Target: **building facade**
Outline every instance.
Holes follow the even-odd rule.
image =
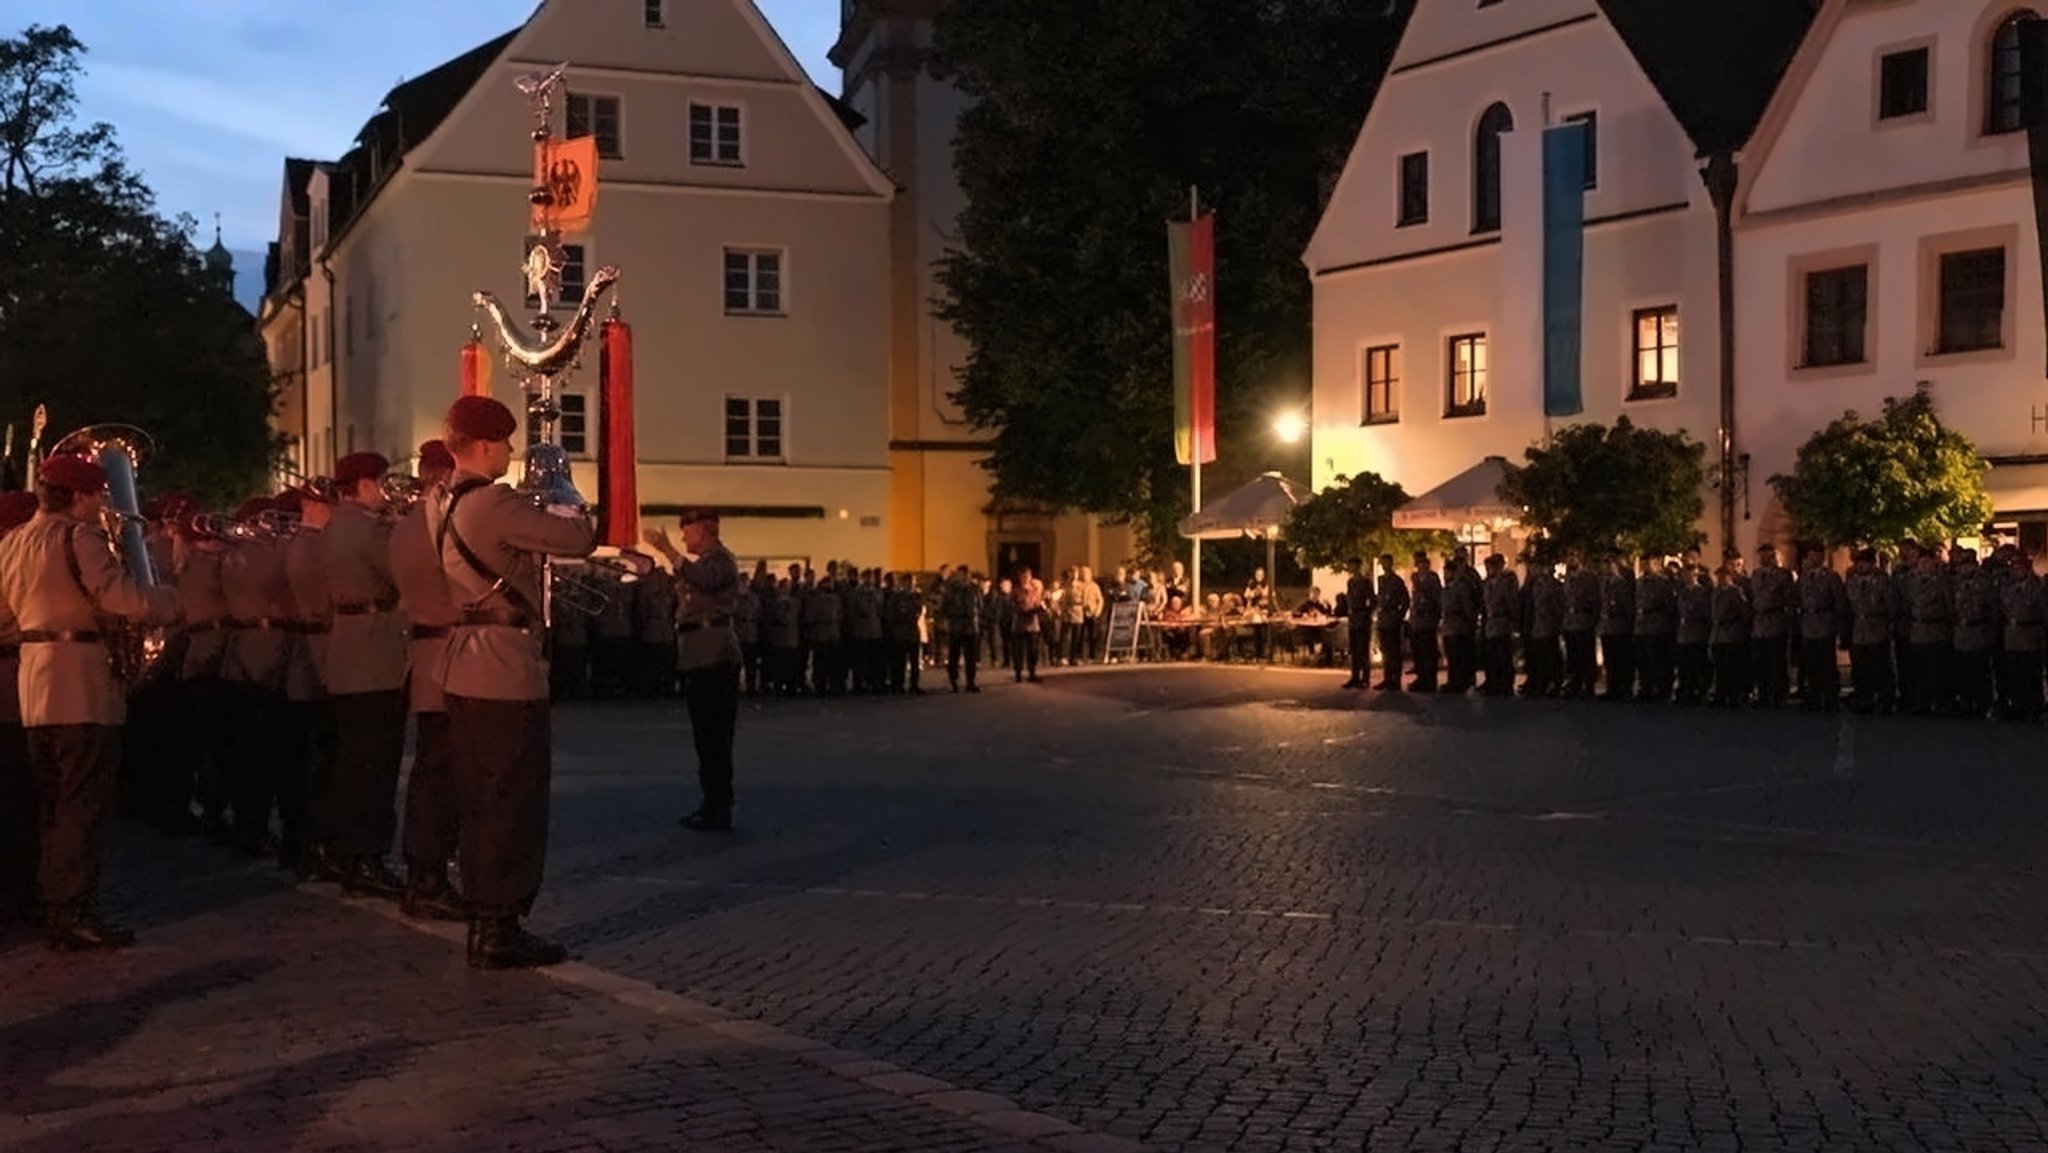
[[[1928,387],[1944,420],[1969,436],[1995,465],[1986,481],[2002,524],[2038,554],[2048,543],[2048,346],[2044,339],[2041,253],[2021,103],[2020,26],[2048,9],[2007,0],[1912,0],[1883,4],[1828,0],[1759,127],[1737,202],[1742,443],[1758,480],[1789,471],[1805,437],[1847,410],[1874,415],[1886,400]],[[1769,537],[1790,537],[1773,501],[1759,500],[1759,531]]]
[[[601,159],[596,219],[590,231],[566,237],[563,289],[546,310],[565,321],[589,276],[605,263],[622,267],[618,298],[634,327],[639,496],[647,516],[703,504],[723,511],[727,542],[748,558],[890,564],[888,252],[892,187],[749,0],[559,0],[541,5],[523,26],[394,89],[342,159],[312,166],[306,180],[307,261],[280,265],[275,326],[301,316],[305,352],[299,436],[302,471],[319,472],[348,451],[375,450],[401,460],[439,431],[442,414],[459,389],[458,354],[476,319],[470,293],[488,288],[525,321],[542,302],[521,299],[531,161],[529,105],[513,80],[572,60],[552,115],[557,136],[596,135]],[[565,386],[560,434],[585,495],[594,497],[598,388],[594,348]],[[515,383],[498,367],[493,391],[521,410]]]
[[[1494,455],[1516,460],[1556,424],[1630,419],[1638,425],[1688,433],[1714,446],[1725,422],[1721,348],[1721,220],[1703,168],[1715,153],[1731,159],[1754,125],[1811,15],[1801,5],[1769,0],[1678,6],[1643,0],[1420,0],[1305,257],[1314,297],[1313,483],[1319,491],[1340,476],[1373,471],[1419,494]],[[1587,125],[1580,415],[1550,421],[1543,406],[1541,135],[1546,126],[1573,121]],[[1710,499],[1701,529],[1718,545],[1717,502]]]

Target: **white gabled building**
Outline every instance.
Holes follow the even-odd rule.
[[[1759,127],[1737,202],[1741,398],[1738,428],[1756,481],[1790,470],[1798,447],[1810,433],[1851,408],[1867,416],[1925,381],[1944,419],[1972,438],[1995,465],[1987,481],[2001,520],[2038,555],[2048,544],[2048,345],[2044,338],[2042,267],[2026,132],[2021,121],[2019,23],[2048,13],[2048,4],[2003,0],[1828,0]],[[1766,491],[1758,499],[1759,531],[1771,537],[1789,534]]]
[[[1703,168],[1707,154],[1736,159],[1812,15],[1804,0],[1420,0],[1305,256],[1314,292],[1313,483],[1320,490],[1338,475],[1374,471],[1419,494],[1493,455],[1515,459],[1556,422],[1609,422],[1624,413],[1639,425],[1688,431],[1716,451],[1724,413],[1720,348],[1721,234]],[[1546,125],[1575,119],[1591,126],[1585,200],[1581,415],[1547,422],[1542,403],[1540,134]],[[1720,546],[1717,502],[1711,499],[1703,529]]]
[[[596,134],[603,162],[594,228],[569,238],[563,298],[549,306],[565,319],[595,267],[621,265],[620,301],[635,333],[641,510],[655,516],[687,503],[723,509],[728,542],[746,557],[889,565],[890,181],[859,146],[837,103],[818,90],[749,0],[548,0],[519,28],[394,89],[345,157],[305,171],[306,257],[294,268],[281,259],[271,325],[304,324],[300,396],[286,399],[303,471],[319,472],[349,450],[372,449],[402,459],[433,435],[458,388],[458,353],[472,326],[471,292],[482,287],[517,305],[532,163],[529,107],[514,78],[572,61],[554,111],[556,135]],[[586,495],[593,496],[598,361],[593,344],[565,396],[561,432]],[[284,248],[290,248],[295,188],[287,186]],[[521,408],[501,367],[494,390]]]

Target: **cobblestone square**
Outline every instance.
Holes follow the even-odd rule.
[[[687,724],[669,707],[594,706],[560,710],[551,881],[534,921],[579,956],[551,974],[471,974],[454,928],[430,933],[195,845],[122,833],[109,904],[140,924],[143,946],[113,958],[53,959],[19,933],[0,942],[0,1149],[1064,1149],[2037,1149],[2048,1147],[2048,940],[2040,731],[2015,725],[1345,693],[1338,673],[1193,668],[1085,671],[959,697],[766,703],[741,718],[739,833],[688,837],[674,823],[693,803]]]

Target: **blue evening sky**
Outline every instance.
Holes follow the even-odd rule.
[[[31,23],[68,23],[87,47],[80,114],[116,125],[121,145],[157,193],[166,213],[190,213],[203,223],[198,244],[210,244],[214,214],[219,213],[227,246],[257,255],[274,236],[283,158],[287,155],[327,158],[339,155],[394,83],[428,69],[521,23],[535,8],[534,0],[6,0],[0,35],[12,36]],[[837,31],[838,0],[755,0],[814,81],[836,94],[841,80],[825,57]]]

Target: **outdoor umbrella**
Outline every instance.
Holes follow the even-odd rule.
[[[1497,491],[1505,475],[1507,463],[1503,456],[1489,456],[1480,462],[1412,500],[1395,511],[1392,524],[1398,529],[1458,531],[1474,525],[1496,526],[1519,520],[1522,510],[1501,499]]]
[[[1310,494],[1278,472],[1266,472],[1244,485],[1204,505],[1200,510],[1181,520],[1178,527],[1182,537],[1203,540],[1232,539],[1247,535],[1264,537],[1266,541],[1268,580],[1273,579],[1275,572],[1275,542],[1288,514]]]

